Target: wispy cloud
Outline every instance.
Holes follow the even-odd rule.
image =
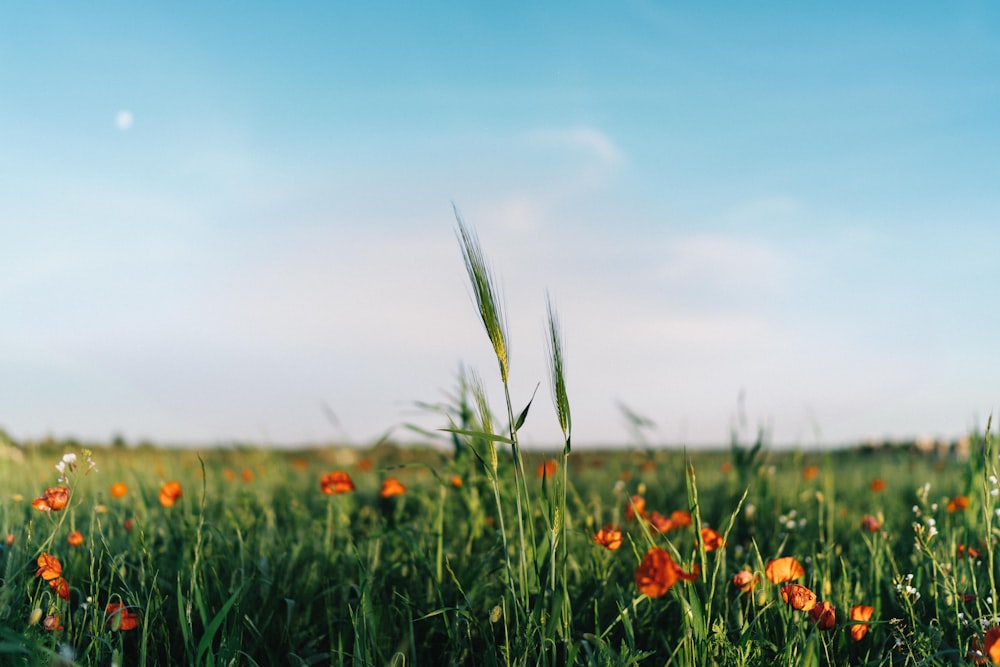
[[[565,150],[582,152],[591,156],[608,165],[618,165],[624,161],[624,155],[613,139],[604,132],[595,127],[584,125],[578,125],[572,127],[557,129],[543,129],[534,131],[529,134],[529,139],[538,145],[555,147]]]

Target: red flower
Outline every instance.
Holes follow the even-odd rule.
[[[885,489],[886,483],[884,479],[878,478],[874,478],[870,483],[870,488],[873,492],[878,493]]]
[[[965,555],[972,559],[976,559],[980,557],[980,551],[972,547],[965,547],[967,546],[961,543],[957,545],[957,556],[961,557]]]
[[[850,619],[856,623],[850,627],[851,638],[855,641],[860,641],[867,633],[870,627],[867,623],[870,619],[874,611],[874,607],[866,605],[854,605],[850,611]]]
[[[770,581],[775,584],[779,584],[794,580],[799,578],[805,574],[804,567],[793,557],[789,556],[776,559],[769,562],[765,569],[765,574]]]
[[[668,592],[678,580],[691,581],[697,578],[699,571],[697,567],[690,573],[684,573],[663,548],[653,547],[648,551],[635,572],[635,579],[638,590],[652,598],[659,597]]]
[[[181,485],[176,481],[168,481],[161,487],[159,495],[159,501],[162,506],[167,507],[172,507],[176,502],[183,495]]]
[[[355,486],[349,474],[344,471],[333,471],[323,476],[320,481],[320,486],[323,493],[327,495],[341,494],[355,490]]]
[[[640,495],[633,495],[625,510],[625,516],[626,520],[633,520],[637,516],[641,517],[645,516],[645,499]]]
[[[825,601],[817,603],[809,612],[810,618],[819,630],[827,631],[834,628],[836,620],[835,611],[835,607],[828,602]]]
[[[59,622],[59,614],[49,615],[44,618],[42,622],[42,627],[47,631],[61,631],[65,629]]]
[[[810,481],[817,477],[819,473],[819,467],[815,465],[810,465],[803,469],[802,473],[804,480]]]
[[[64,509],[68,503],[69,499],[69,488],[60,486],[47,488],[44,493],[32,501],[32,506],[36,509],[42,511],[58,511]]]
[[[67,541],[71,546],[78,547],[82,545],[84,541],[84,537],[82,533],[77,530],[73,530],[67,537]]]
[[[108,603],[106,610],[108,617],[108,622],[113,630],[127,631],[136,628],[138,624],[138,616],[130,611],[123,603]]]
[[[44,551],[37,559],[38,568],[35,576],[40,577],[47,581],[61,577],[62,571],[62,566],[58,558]]]
[[[748,570],[742,570],[733,575],[732,582],[733,587],[738,588],[742,594],[749,593],[759,582],[759,576]]]
[[[396,477],[390,477],[383,481],[380,493],[382,498],[387,498],[404,494],[406,490],[406,486],[401,483]]]
[[[70,592],[69,585],[63,577],[58,577],[49,581],[50,588],[61,598],[67,601],[70,599]]]
[[[538,466],[537,471],[537,476],[542,479],[551,478],[555,473],[557,469],[557,463],[553,460],[548,460]]]
[[[969,504],[969,497],[960,495],[952,498],[948,503],[946,507],[947,512],[952,513],[961,510],[965,510]]]
[[[621,531],[612,525],[609,524],[597,532],[594,536],[595,542],[609,550],[613,551],[619,549],[623,542],[623,536]]]
[[[810,611],[817,605],[817,597],[811,590],[804,586],[797,584],[788,584],[781,588],[780,593],[783,601],[794,609],[801,611]]]
[[[866,531],[872,533],[878,532],[880,530],[881,526],[876,517],[869,515],[865,515],[862,519],[861,524],[861,528]]]
[[[701,533],[704,546],[706,552],[710,552],[723,547],[725,543],[722,536],[715,530],[709,527],[703,527]]]

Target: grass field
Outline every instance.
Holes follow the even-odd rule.
[[[599,453],[575,450],[558,317],[549,308],[550,393],[565,442],[548,454],[521,451],[517,434],[546,412],[538,405],[516,406],[510,396],[505,324],[497,292],[475,236],[460,223],[459,233],[476,305],[497,360],[506,405],[494,413],[478,375],[467,373],[443,407],[437,446],[398,448],[384,443],[366,450],[327,448],[293,452],[248,448],[196,451],[133,447],[83,447],[74,443],[0,443],[0,663],[36,665],[946,665],[1000,661],[997,579],[1000,476],[989,428],[970,437],[968,451],[924,454],[900,447],[808,453],[768,451],[764,436],[717,453],[641,447]]]
[[[509,453],[498,455],[499,513],[492,477],[468,445],[454,451],[384,446],[364,451],[331,449],[286,453],[264,450],[94,449],[89,474],[84,450],[51,444],[2,450],[0,532],[6,537],[0,557],[0,615],[2,662],[13,664],[271,664],[956,664],[983,642],[997,617],[995,587],[996,483],[983,455],[963,461],[897,449],[835,452],[816,457],[738,447],[729,452],[690,454],[677,451],[573,452],[566,460],[525,454],[522,507],[526,549],[519,544],[514,465]],[[829,629],[782,601],[781,589],[789,583],[801,584],[835,607]],[[636,573],[650,550],[660,548],[692,581],[651,570],[641,591]],[[793,582],[772,583],[766,575],[768,562],[794,556],[804,570]],[[32,501],[60,485],[70,490],[63,509],[36,509]],[[333,470],[345,472],[356,488],[327,496],[320,481]],[[872,607],[867,634],[854,640],[849,610],[858,604]],[[45,577],[43,553],[59,561],[66,598]],[[621,530],[620,547],[613,550],[594,539],[605,525]],[[55,466],[67,452],[77,456],[63,483]],[[183,493],[171,506],[160,489],[174,479]],[[746,594],[732,582],[740,575],[757,584]]]

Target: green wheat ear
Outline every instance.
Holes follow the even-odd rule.
[[[508,380],[509,368],[505,319],[499,304],[498,294],[475,233],[467,228],[456,208],[455,213],[458,224],[458,236],[465,264],[472,286],[476,303],[483,323],[494,349],[500,367],[501,379],[505,384]]]
[[[565,380],[561,330],[558,318],[550,298],[547,298],[547,308],[549,337],[547,341],[549,350],[549,368],[552,385],[552,392],[559,423],[564,437],[566,452],[570,450],[571,424],[571,414]]]

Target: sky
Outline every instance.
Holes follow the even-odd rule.
[[[993,3],[692,3],[684,2],[341,3],[49,2],[7,4],[0,15],[0,427],[16,439],[52,437],[195,445],[246,442],[276,446],[415,438],[407,424],[431,430],[448,426],[444,413],[426,407],[449,402],[464,371],[480,375],[497,414],[506,414],[497,364],[473,302],[456,235],[456,212],[478,236],[503,296],[510,344],[511,392],[516,412],[538,392],[520,437],[528,448],[562,444],[547,377],[546,300],[551,299],[561,323],[574,445],[726,445],[734,427],[748,440],[762,427],[773,446],[829,447],[875,439],[954,438],[982,429],[1000,403],[1000,5]],[[652,423],[636,434],[626,411]]]

